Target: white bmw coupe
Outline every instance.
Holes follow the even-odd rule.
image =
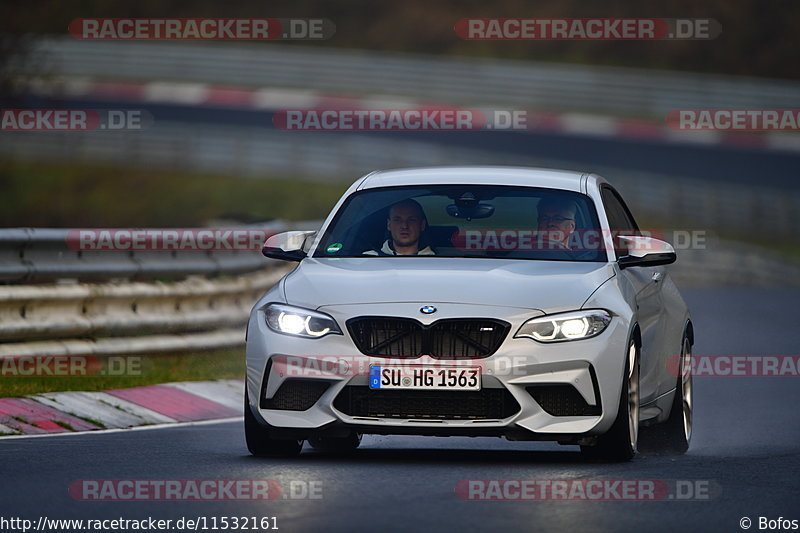
[[[503,167],[439,167],[374,172],[357,180],[341,198],[319,231],[293,231],[272,236],[263,248],[266,256],[300,263],[255,304],[248,323],[245,425],[248,450],[259,456],[299,454],[304,441],[321,450],[343,452],[358,447],[362,434],[460,436],[498,436],[513,440],[545,440],[578,446],[591,458],[628,461],[636,454],[641,426],[653,426],[659,452],[679,454],[688,450],[692,429],[692,378],[688,370],[694,333],[688,310],[665,266],[677,258],[672,246],[641,231],[619,193],[601,176],[568,171]]]

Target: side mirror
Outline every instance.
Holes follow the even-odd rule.
[[[677,256],[673,247],[668,243],[655,238],[640,236],[617,236],[620,240],[628,249],[628,255],[619,258],[618,263],[621,269],[633,266],[641,266],[646,267],[670,264],[676,261]]]
[[[307,250],[305,247],[308,239],[316,235],[317,231],[291,231],[276,234],[268,238],[262,249],[262,254],[267,257],[277,259],[291,261],[300,261],[307,256]]]

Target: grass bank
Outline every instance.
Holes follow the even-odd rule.
[[[264,176],[260,178],[190,174],[138,168],[123,168],[90,164],[72,165],[0,160],[0,227],[153,227],[198,226],[211,220],[223,218],[247,222],[264,221],[279,218],[289,220],[307,220],[324,218],[349,184],[345,183],[312,183],[289,176]]]
[[[221,379],[244,378],[245,370],[244,347],[193,353],[165,354],[134,356],[116,356],[110,362],[109,358],[88,358],[88,364],[83,360],[81,365],[75,365],[71,368],[86,367],[88,375],[77,375],[78,371],[57,376],[21,376],[19,370],[31,368],[0,360],[0,397],[18,397],[45,392],[78,391],[99,391],[178,381],[195,381]]]

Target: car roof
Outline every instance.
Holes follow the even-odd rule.
[[[382,187],[420,185],[451,184],[474,184],[540,187],[581,192],[581,179],[586,173],[574,171],[524,167],[492,166],[439,166],[377,171],[366,176],[358,187],[359,190]]]

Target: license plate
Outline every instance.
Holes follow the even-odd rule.
[[[370,389],[401,389],[448,390],[481,390],[481,380],[480,367],[464,367],[412,366],[370,365],[369,385]]]

